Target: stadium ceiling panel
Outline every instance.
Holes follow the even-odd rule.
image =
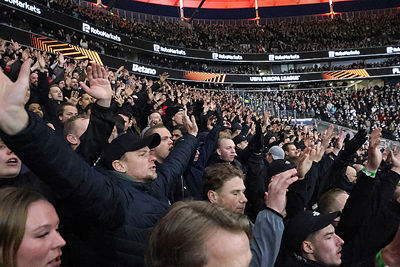
[[[201,8],[212,9],[225,9],[248,8],[255,8],[255,0],[206,0]],[[280,6],[301,5],[314,4],[329,3],[329,0],[258,0],[258,7],[276,7]],[[180,6],[180,0],[132,0],[146,3],[173,6]],[[183,0],[183,6],[186,8],[197,8],[202,0]],[[333,3],[338,2],[351,1],[353,0],[334,0]]]

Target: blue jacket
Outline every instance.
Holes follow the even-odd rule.
[[[197,141],[194,136],[188,135],[180,139],[180,141],[157,171],[157,179],[151,183],[145,184],[135,182],[123,174],[92,168],[86,163],[72,150],[46,125],[31,116],[29,126],[13,137],[2,134],[2,138],[9,148],[13,150],[29,168],[39,176],[55,193],[65,203],[64,208],[72,212],[76,219],[76,223],[81,225],[85,230],[82,239],[96,251],[96,258],[93,262],[93,266],[144,266],[144,249],[153,226],[166,212],[170,205],[167,196],[173,184],[172,177],[177,177],[181,175],[186,167],[190,158],[196,147]]]

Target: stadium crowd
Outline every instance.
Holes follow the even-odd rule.
[[[151,56],[144,54],[135,54],[132,49],[127,46],[119,45],[111,45],[107,42],[100,42],[97,40],[87,40],[85,34],[71,30],[59,28],[55,28],[46,24],[29,21],[24,17],[20,17],[11,10],[4,10],[1,20],[5,23],[15,27],[33,32],[43,35],[65,42],[101,53],[117,57],[122,57],[126,59],[136,60],[141,63],[170,68],[193,71],[234,74],[259,74],[261,70],[265,73],[271,72],[271,66],[266,65],[240,64],[231,65],[225,64],[222,65],[215,62],[205,62],[183,60],[172,57],[168,57],[160,55],[155,55]],[[349,69],[364,68],[374,68],[379,67],[394,66],[399,64],[399,57],[395,56],[385,60],[373,63],[366,63],[362,61],[346,65],[335,66],[326,64],[309,67],[299,67],[291,68],[287,71],[281,73],[294,73],[317,72]]]
[[[2,16],[1,21],[8,25],[49,37],[64,42],[100,53],[126,59],[135,60],[141,63],[181,70],[183,70],[238,74],[259,74],[259,68],[256,66],[248,64],[236,65],[223,65],[215,63],[192,61],[178,59],[174,57],[169,57],[158,55],[150,56],[146,54],[138,54],[133,52],[132,49],[127,46],[113,44],[112,46],[107,42],[100,42],[97,40],[87,39],[86,35],[76,31],[55,27],[48,24],[39,23],[27,20],[25,17],[21,17],[16,14],[11,10],[4,10]]]
[[[181,47],[214,51],[249,53],[257,53],[270,52],[275,53],[357,48],[391,45],[399,45],[400,26],[398,13],[382,15],[367,13],[361,16],[345,19],[337,17],[332,20],[328,19],[316,22],[312,21],[275,21],[265,25],[250,24],[243,26],[211,25],[200,24],[189,27],[178,23],[158,21],[149,21],[144,23],[121,18],[102,9],[91,8],[79,6],[70,0],[56,0],[52,1],[42,0],[35,1],[76,18],[88,21],[104,28],[111,28],[118,32],[127,34],[129,38],[140,36],[141,39]]]
[[[252,106],[264,106],[276,116],[283,118],[304,116],[303,115],[313,118],[319,118],[326,121],[353,129],[364,129],[369,131],[378,127],[382,128],[383,136],[388,139],[395,140],[399,140],[400,134],[400,115],[399,110],[400,99],[399,95],[400,83],[394,84],[387,83],[383,86],[376,86],[369,88],[363,88],[356,90],[352,87],[342,87],[338,89],[301,90],[283,91],[274,91],[259,93],[247,93],[244,97],[248,99]]]
[[[184,266],[375,266],[375,263],[392,266],[400,265],[399,241],[400,203],[400,150],[381,151],[382,124],[372,130],[368,138],[364,128],[352,137],[331,127],[320,133],[313,125],[293,124],[291,120],[273,116],[270,112],[260,113],[245,106],[238,95],[222,91],[197,90],[185,84],[170,81],[166,72],[155,80],[130,74],[122,65],[116,72],[101,66],[21,47],[18,43],[0,40],[0,231],[5,238],[0,238],[0,265],[13,266]],[[330,92],[306,95],[301,92],[277,95],[279,102],[303,106],[305,102],[317,103],[328,108],[323,115],[340,105],[370,105],[383,110],[369,115],[390,113],[397,102],[396,88],[384,87],[347,92],[344,96]],[[342,120],[357,116],[350,112]]]
[[[374,68],[383,67],[396,66],[400,64],[400,57],[398,56],[393,56],[395,57],[388,58],[384,60],[379,60],[379,62],[368,63],[361,61],[346,65],[335,65],[321,64],[317,64],[311,67],[307,67],[291,68],[283,73],[293,73],[316,72],[321,72],[338,70],[353,69]]]
[[[177,46],[213,50],[239,52],[280,52],[320,50],[338,48],[382,46],[388,44],[397,45],[398,41],[395,37],[398,31],[397,13],[390,16],[374,17],[374,24],[368,20],[370,16],[360,17],[345,21],[339,19],[323,21],[324,26],[315,28],[316,24],[307,22],[297,23],[285,23],[277,22],[264,26],[250,25],[234,28],[230,26],[211,27],[206,25],[198,25],[192,29],[176,23],[150,22],[143,24],[136,22],[130,22],[117,16],[111,15],[103,9],[78,6],[72,1],[66,0],[60,1],[37,1],[53,9],[83,20],[89,21],[97,25],[112,28],[117,31],[128,34],[130,38],[138,35],[143,39]],[[132,47],[104,42],[90,38],[90,40],[82,33],[68,29],[56,28],[49,24],[30,21],[25,17],[20,17],[13,11],[4,9],[0,21],[13,26],[47,36],[104,54],[131,59],[157,66],[165,66],[192,71],[198,71],[235,74],[260,74],[260,69],[265,73],[271,72],[270,66],[257,66],[246,64],[231,66],[204,62],[180,60],[174,58],[157,55],[151,57],[135,53]],[[295,67],[281,73],[296,73],[390,66],[398,65],[399,61],[398,57],[393,57],[386,60],[373,63],[357,62],[351,64],[338,66],[324,64],[311,67]],[[306,44],[313,47],[297,47],[296,43]],[[193,38],[192,41],[178,40],[177,38]],[[162,35],[170,37],[175,36],[172,41]],[[193,42],[200,47],[187,44]],[[206,47],[201,47],[203,43],[208,43]],[[315,39],[317,35],[324,38]],[[268,47],[271,51],[267,50],[263,47]],[[334,46],[339,43],[343,46]],[[258,33],[247,34],[255,31]],[[243,37],[247,40],[240,41]],[[230,37],[227,32],[232,33]],[[354,29],[350,30],[351,25]],[[358,27],[362,28],[353,30]]]

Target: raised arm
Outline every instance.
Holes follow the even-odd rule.
[[[76,150],[76,152],[82,156],[91,166],[96,162],[105,144],[106,144],[114,126],[114,122],[112,118],[112,111],[109,109],[113,92],[112,91],[110,83],[108,79],[108,73],[103,67],[96,63],[95,63],[87,68],[87,78],[91,87],[88,87],[84,82],[79,83],[86,92],[97,100],[95,105],[92,110],[88,127],[84,134],[80,138],[80,144]]]
[[[56,193],[59,198],[67,198],[76,212],[94,222],[104,225],[119,223],[114,220],[122,207],[121,203],[122,199],[117,189],[110,182],[108,178],[92,169],[49,128],[41,121],[29,116],[24,107],[24,97],[29,84],[29,77],[31,60],[27,60],[22,66],[18,80],[13,84],[0,70],[0,122],[1,138],[7,146],[15,152],[25,164],[47,184]],[[104,209],[111,212],[104,213]]]
[[[33,60],[29,59],[22,65],[17,81],[15,83],[11,82],[9,78],[5,75],[0,68],[0,129],[5,133],[9,135],[14,135],[22,130],[27,127],[28,123],[29,117],[27,113],[24,108],[24,100],[29,84],[30,66]]]
[[[168,156],[160,166],[157,170],[158,177],[154,183],[165,188],[160,190],[165,190],[165,194],[169,194],[172,190],[171,185],[173,188],[176,179],[180,178],[183,174],[185,170],[189,167],[190,161],[196,150],[197,145],[197,141],[196,137],[198,130],[196,122],[194,116],[190,118],[188,117],[186,107],[185,108],[185,114],[183,119],[183,123],[188,132],[189,133],[178,140],[176,146],[172,150]]]
[[[268,193],[265,193],[265,204],[267,209],[259,212],[253,230],[253,238],[250,243],[253,256],[252,261],[250,266],[254,267],[269,266],[273,266],[277,257],[279,252],[284,228],[283,219],[286,213],[285,209],[286,205],[286,192],[291,184],[298,180],[296,169],[291,169],[273,176],[268,187]]]

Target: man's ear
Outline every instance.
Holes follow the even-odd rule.
[[[72,134],[68,134],[66,137],[66,139],[69,143],[73,145],[77,145],[78,142],[76,136]]]
[[[221,156],[221,151],[218,147],[216,151],[219,156]]]
[[[123,173],[127,172],[126,171],[125,165],[119,160],[114,160],[112,163],[112,165],[115,171]]]
[[[302,242],[302,251],[307,254],[311,254],[315,251],[313,251],[313,246],[311,242],[306,240]]]
[[[210,190],[207,192],[207,196],[210,202],[212,203],[216,203],[218,199],[218,193],[216,191]]]

